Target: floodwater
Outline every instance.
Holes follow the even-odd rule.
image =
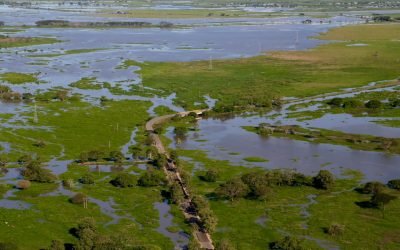
[[[164,235],[170,239],[174,244],[176,248],[181,249],[186,249],[186,247],[189,242],[189,235],[188,235],[182,231],[175,232],[171,232],[169,229],[172,227],[176,227],[176,226],[173,222],[173,215],[169,212],[170,210],[170,205],[168,204],[168,200],[163,202],[158,202],[154,203],[154,208],[158,210],[159,214],[159,221],[160,225],[157,230],[160,233]]]

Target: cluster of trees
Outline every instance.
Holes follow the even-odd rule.
[[[142,174],[138,180],[138,185],[141,186],[146,187],[161,186],[166,185],[167,181],[165,176],[163,172],[154,168],[149,167],[147,170],[144,174]]]
[[[35,159],[29,156],[24,156],[19,159],[20,164],[24,167],[21,173],[23,177],[27,180],[36,182],[45,183],[53,183],[58,178],[53,174],[52,174],[50,170],[43,167],[42,163],[39,159]]]
[[[144,245],[136,242],[136,240],[131,237],[119,234],[106,235],[101,233],[98,227],[96,222],[93,218],[89,217],[85,217],[79,221],[76,227],[70,229],[70,233],[79,241],[75,244],[65,243],[60,240],[52,240],[51,245],[46,249],[53,250],[75,249],[78,250],[107,250],[111,249],[128,250],[159,250],[160,248],[156,246],[152,245]],[[0,248],[1,249],[18,249],[16,248]]]
[[[234,178],[220,185],[215,192],[218,197],[232,200],[239,198],[248,198],[264,200],[268,198],[273,192],[273,186],[299,186],[303,185],[312,186],[319,189],[329,190],[333,187],[335,180],[333,175],[328,170],[321,170],[316,176],[311,178],[297,172],[290,170],[281,170],[283,171],[278,171],[256,172],[244,174],[239,178]]]
[[[87,162],[96,162],[104,160],[109,161],[113,161],[117,163],[122,163],[125,159],[124,155],[119,151],[112,151],[108,153],[104,151],[98,150],[91,150],[91,151],[80,153],[78,161],[82,163]]]
[[[397,190],[400,190],[400,179],[396,179],[394,180],[390,180],[385,186],[383,183],[377,182],[369,182],[365,184],[362,188],[358,190],[362,193],[371,195],[370,200],[369,202],[365,203],[366,202],[358,203],[363,206],[372,207],[376,208],[381,209],[383,218],[385,214],[385,206],[393,200],[397,198],[397,196],[392,195],[387,192],[386,187]]]
[[[210,208],[208,201],[202,196],[194,196],[192,199],[192,206],[196,213],[200,216],[201,220],[201,228],[205,229],[207,232],[212,233],[216,228],[218,221],[212,210]]]
[[[365,103],[359,100],[355,99],[354,99],[333,98],[327,102],[327,104],[333,107],[348,108],[360,108],[364,107],[370,109],[379,109],[385,107],[385,105],[388,107],[400,107],[400,99],[395,99],[386,104],[383,103],[379,100],[373,99],[366,102]]]

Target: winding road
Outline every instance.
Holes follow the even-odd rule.
[[[192,199],[190,194],[183,180],[182,179],[178,169],[170,158],[168,153],[165,148],[158,134],[154,133],[155,126],[166,122],[171,119],[175,116],[178,115],[182,117],[187,116],[193,112],[200,114],[208,110],[196,110],[194,111],[180,112],[180,113],[156,117],[148,121],[145,126],[147,131],[152,139],[154,145],[157,149],[160,154],[164,154],[167,158],[168,162],[163,169],[167,177],[170,184],[175,183],[179,184],[181,188],[184,195],[184,199],[180,206],[185,218],[189,223],[194,224],[201,225],[201,219],[199,215],[191,209],[192,205]],[[192,227],[195,228],[200,228],[194,230],[193,235],[200,245],[201,249],[208,249],[212,250],[215,249],[211,237],[205,230],[200,227]]]

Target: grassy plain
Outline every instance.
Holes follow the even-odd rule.
[[[45,38],[41,37],[35,38],[15,37],[12,38],[8,37],[1,37],[0,35],[0,48],[24,47],[29,46],[39,45],[46,44],[50,44],[60,42],[56,39],[52,38]]]
[[[376,81],[396,79],[400,74],[400,41],[400,24],[388,24],[386,25],[366,25],[352,26],[334,29],[318,37],[325,40],[333,39],[340,41],[318,46],[317,48],[305,51],[294,51],[274,52],[267,55],[246,58],[222,60],[215,60],[211,70],[208,61],[180,62],[149,62],[143,63],[131,62],[132,65],[140,65],[144,86],[165,90],[165,94],[177,93],[177,103],[189,109],[195,107],[194,102],[204,102],[203,96],[208,94],[213,98],[219,99],[219,104],[234,105],[239,103],[254,104],[260,103],[275,96],[290,96],[303,97],[337,91],[344,88],[357,87]],[[351,46],[357,43],[362,43],[368,46]]]

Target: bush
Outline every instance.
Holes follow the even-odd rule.
[[[326,233],[332,236],[338,236],[342,234],[343,234],[345,227],[346,226],[337,223],[333,223],[327,228]]]
[[[328,106],[329,105],[337,107],[341,107],[343,103],[343,99],[341,98],[334,98],[327,102]]]
[[[350,99],[351,100],[347,100],[343,102],[343,107],[346,108],[358,108],[363,106],[363,103],[361,101]]]
[[[240,179],[234,179],[228,181],[217,188],[216,193],[218,195],[222,198],[227,198],[231,200],[232,202],[235,198],[239,198],[244,197],[249,193],[249,189],[247,185]]]
[[[28,180],[20,180],[19,182],[18,180],[17,187],[19,189],[23,189],[23,190],[27,189],[31,186],[31,182]]]
[[[94,176],[92,174],[88,173],[83,176],[82,177],[79,181],[81,182],[79,183],[86,184],[94,184]]]
[[[112,151],[111,153],[110,151],[109,157],[111,161],[119,162],[123,162],[121,161],[125,160],[125,158],[123,154],[119,151]]]
[[[277,250],[301,250],[305,249],[302,245],[302,243],[303,241],[297,238],[289,236],[285,236],[285,237],[278,241],[274,242],[270,245],[270,249]]]
[[[155,186],[164,185],[166,181],[164,176],[162,172],[153,169],[149,169],[139,178],[138,183],[139,186],[148,187]]]
[[[73,188],[75,185],[73,180],[71,179],[66,179],[68,180],[63,180],[62,183],[63,186],[67,188]]]
[[[384,184],[383,184],[379,182],[367,182],[362,189],[362,193],[369,194],[375,194],[381,192],[385,188]]]
[[[366,108],[373,109],[377,109],[381,107],[382,105],[382,103],[378,100],[372,100],[368,101],[365,105]]]
[[[131,175],[127,173],[121,173],[117,175],[115,179],[111,181],[111,184],[117,187],[127,188],[128,187],[132,187],[136,184],[134,176]]]
[[[393,189],[400,190],[400,179],[396,179],[394,180],[390,180],[387,185],[388,185],[389,188]]]
[[[32,160],[32,161],[27,163],[24,170],[22,172],[22,176],[24,176],[26,180],[34,181],[42,183],[51,183],[55,181],[56,180],[56,176],[51,173],[50,170],[42,168],[41,164],[42,163],[36,160]]]
[[[77,193],[77,194],[73,196],[70,200],[71,203],[76,204],[83,204],[86,200],[87,202],[87,197],[86,195],[81,193]]]
[[[202,179],[207,182],[216,182],[219,177],[219,175],[218,171],[214,170],[215,169],[211,169],[209,170],[205,173],[205,174]]]
[[[334,178],[333,174],[326,170],[320,170],[318,174],[313,179],[313,185],[315,188],[328,190],[332,188],[334,184]]]

